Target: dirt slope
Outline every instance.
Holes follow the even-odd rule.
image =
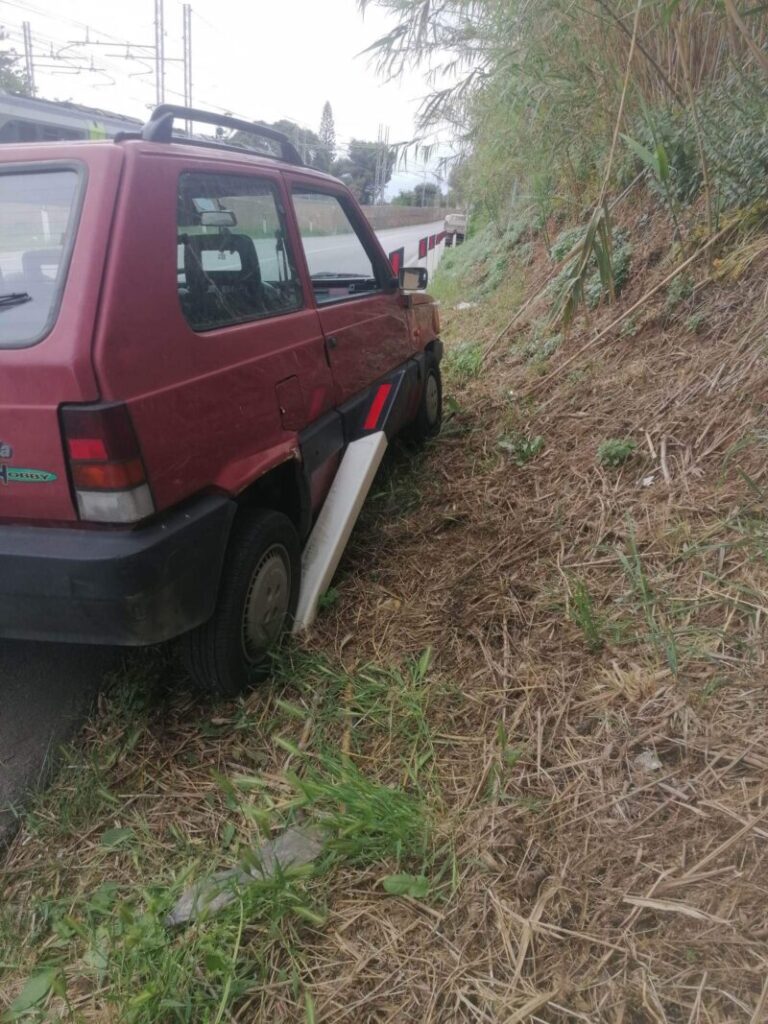
[[[440,672],[459,682],[467,700],[446,715],[442,785],[465,871],[457,896],[435,921],[415,911],[396,940],[387,917],[371,923],[361,950],[370,994],[386,975],[399,979],[376,1019],[596,1021],[758,1021],[768,1019],[766,844],[768,838],[765,622],[768,583],[766,505],[768,371],[765,239],[760,263],[735,282],[706,284],[706,266],[691,281],[692,294],[675,304],[666,291],[637,315],[630,334],[612,339],[557,376],[556,367],[591,336],[582,327],[548,363],[526,362],[526,330],[496,346],[483,374],[458,392],[459,409],[424,467],[435,480],[414,511],[377,520],[389,558],[358,536],[334,635],[336,642],[349,631],[349,607],[361,610],[355,637],[371,635],[370,652],[383,661],[433,644]],[[662,218],[636,215],[634,276],[617,310],[599,312],[590,326],[593,333],[670,271],[659,259],[670,243]],[[619,469],[598,465],[597,448],[607,438],[631,438],[638,448]],[[476,307],[449,317],[449,341],[478,337]],[[541,250],[527,272],[528,288],[535,292],[548,271]],[[539,436],[545,447],[522,467],[512,457]],[[368,582],[373,568],[380,572],[378,595]],[[542,389],[535,374],[554,374]]]

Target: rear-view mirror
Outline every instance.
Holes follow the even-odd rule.
[[[399,276],[399,283],[401,288],[408,291],[422,290],[426,288],[428,283],[428,272],[425,268],[417,267],[408,267],[400,269]]]
[[[235,227],[237,223],[236,217],[233,211],[227,210],[212,210],[210,211],[205,211],[200,214],[200,221],[202,226],[211,227]]]

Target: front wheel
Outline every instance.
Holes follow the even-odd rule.
[[[285,515],[268,509],[242,513],[233,530],[224,564],[216,608],[211,619],[182,638],[182,655],[194,682],[201,689],[217,696],[235,696],[270,674],[270,654],[293,619],[298,599],[300,580],[300,541],[295,527]]]
[[[409,431],[410,438],[417,443],[422,442],[437,435],[440,431],[442,423],[442,382],[439,364],[430,356],[426,365],[426,374],[419,406],[416,417]]]

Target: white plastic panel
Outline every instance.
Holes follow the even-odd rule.
[[[293,631],[297,633],[311,626],[316,617],[319,598],[327,590],[335,572],[388,444],[385,432],[375,432],[349,444],[344,455],[325,502],[304,550],[302,558],[302,583]]]

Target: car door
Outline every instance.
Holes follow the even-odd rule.
[[[412,352],[406,312],[388,261],[359,208],[343,186],[295,175],[288,175],[294,211],[310,283],[325,338],[338,404],[353,397],[409,358]]]
[[[103,307],[107,312],[96,347],[96,365],[104,398],[127,401],[140,440],[157,507],[164,508],[212,486],[234,494],[295,451],[297,433],[333,405],[335,396],[318,317],[297,273],[295,246],[286,235],[285,213],[287,197],[279,170],[224,156],[182,148],[155,158],[156,147],[126,144],[128,167],[115,229],[121,240],[107,269]]]

